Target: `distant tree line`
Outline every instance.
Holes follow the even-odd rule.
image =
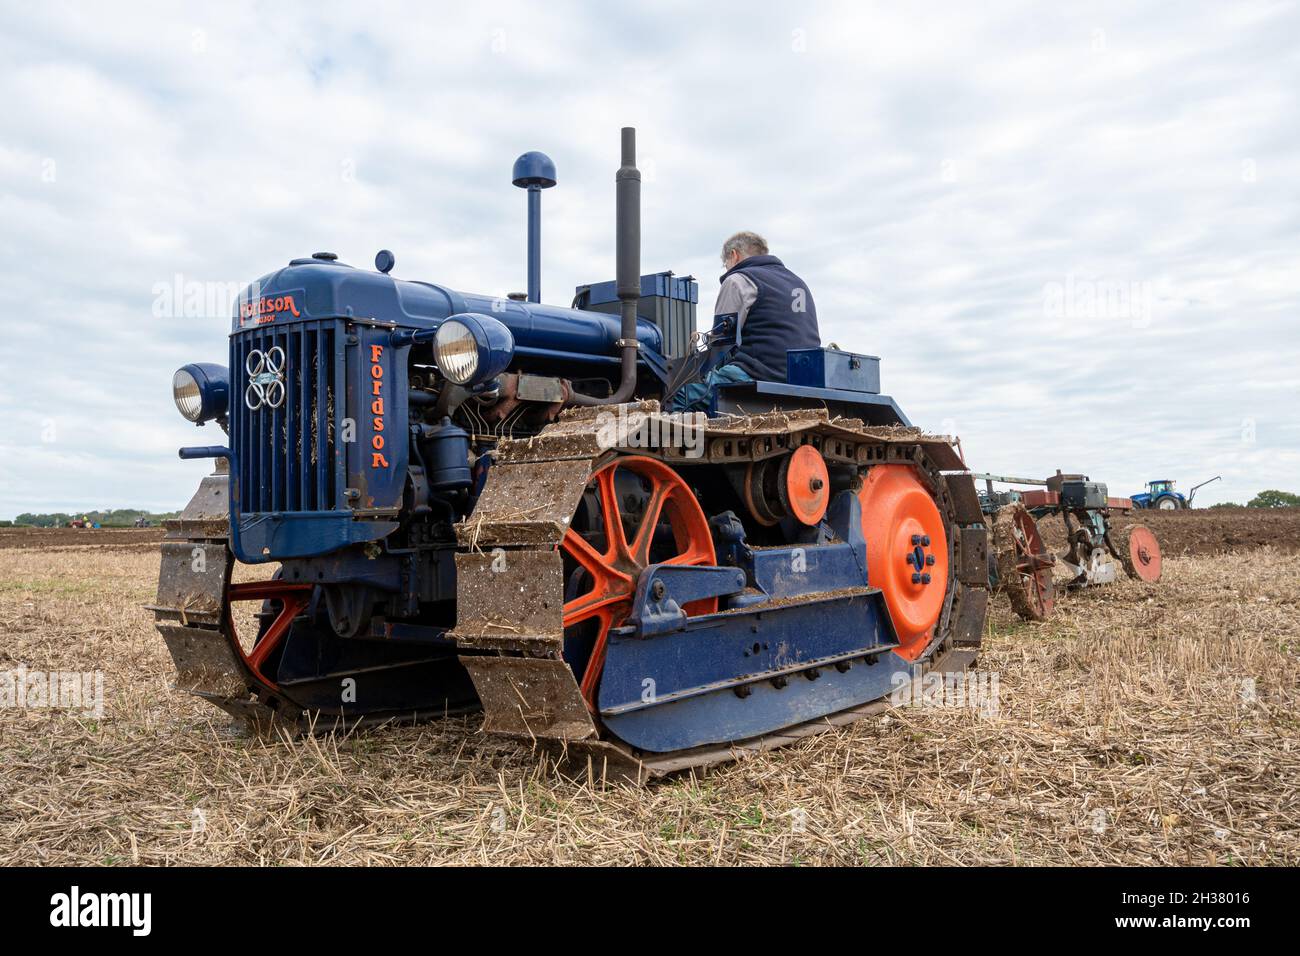
[[[0,522],[3,526],[66,527],[70,521],[84,518],[103,527],[133,527],[139,518],[143,518],[155,525],[162,520],[177,517],[180,512],[155,513],[138,509],[110,509],[70,513],[21,513],[11,522]]]
[[[1247,503],[1245,507],[1258,508],[1273,508],[1300,507],[1300,495],[1274,489],[1262,491]],[[1226,502],[1210,506],[1212,509],[1227,508],[1238,508],[1243,506],[1236,503]]]

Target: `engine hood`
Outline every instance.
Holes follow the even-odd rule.
[[[477,312],[495,317],[511,328],[517,347],[540,352],[594,356],[617,356],[618,318],[605,314],[456,291],[433,283],[398,279],[335,261],[309,258],[292,260],[288,266],[265,275],[242,291],[232,319],[232,332],[274,323],[287,323],[311,319],[358,318],[418,329],[435,327],[451,314]],[[653,323],[643,318],[639,321],[638,340],[656,353],[662,353],[661,333]]]

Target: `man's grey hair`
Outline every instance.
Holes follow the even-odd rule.
[[[734,252],[739,253],[742,259],[751,256],[768,254],[768,245],[762,237],[752,231],[741,231],[728,238],[724,243],[722,249],[722,257],[724,261]]]

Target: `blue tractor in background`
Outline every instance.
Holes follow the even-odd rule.
[[[1130,499],[1135,508],[1163,510],[1183,510],[1191,507],[1197,490],[1215,481],[1220,480],[1222,476],[1217,476],[1194,486],[1186,497],[1175,489],[1175,481],[1167,479],[1148,481],[1146,492],[1132,495]]]
[[[485,731],[594,761],[596,768],[639,780],[772,747],[879,710],[888,695],[922,676],[958,671],[972,663],[983,632],[988,596],[987,533],[976,490],[951,439],[922,434],[879,388],[878,358],[826,348],[790,351],[787,379],[718,386],[707,413],[664,413],[680,384],[728,360],[738,335],[727,316],[703,334],[695,329],[696,284],[690,278],[640,272],[640,184],[633,129],[624,129],[616,187],[616,280],[580,286],[569,308],[541,304],[540,196],[557,181],[554,163],[541,153],[526,153],[514,164],[513,183],[528,191],[528,292],[499,296],[464,293],[434,283],[393,278],[394,255],[381,250],[372,271],[346,265],[330,252],[297,258],[244,291],[232,320],[228,366],[197,362],[175,372],[176,408],[192,423],[214,422],[228,435],[223,444],[181,449],[181,458],[217,461],[164,541],[155,619],[177,667],[177,685],[259,728],[349,726],[483,709]]]

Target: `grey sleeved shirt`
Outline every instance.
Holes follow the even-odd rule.
[[[754,281],[740,272],[735,272],[724,279],[720,287],[714,311],[715,316],[737,314],[737,342],[740,342],[745,319],[758,296],[758,289]]]

